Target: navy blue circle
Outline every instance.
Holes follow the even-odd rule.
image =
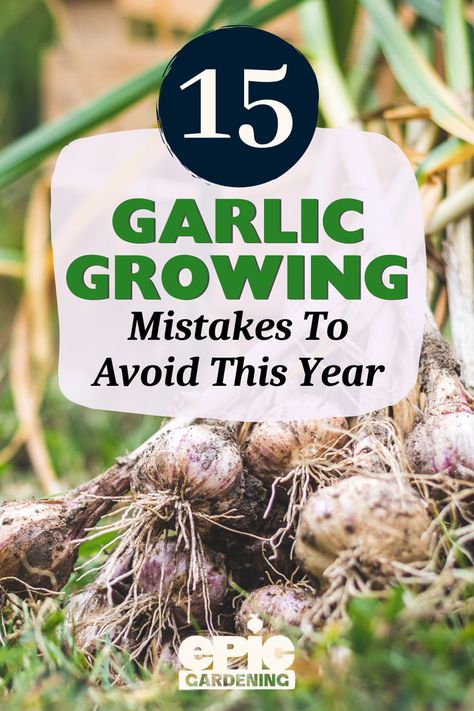
[[[194,174],[210,182],[226,186],[244,187],[262,184],[279,177],[290,169],[302,156],[310,143],[315,132],[318,114],[318,83],[311,65],[297,49],[276,35],[253,27],[238,26],[224,28],[207,33],[190,41],[174,56],[165,73],[157,105],[157,114],[166,143],[180,162]],[[274,138],[277,127],[276,113],[268,106],[244,107],[244,69],[277,70],[286,64],[286,75],[281,80],[269,83],[253,82],[249,84],[249,98],[250,102],[262,99],[276,100],[286,105],[292,114],[293,126],[288,138],[278,146],[259,148],[246,145],[239,136],[239,127],[246,123],[253,126],[257,143],[269,142]],[[206,69],[216,69],[216,129],[218,133],[230,134],[230,138],[185,138],[185,134],[200,132],[200,105],[202,86],[198,81],[184,90],[179,87]]]

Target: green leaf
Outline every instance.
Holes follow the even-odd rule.
[[[344,65],[357,13],[358,4],[357,0],[339,0],[336,2],[329,0],[326,4],[337,54],[341,66]]]
[[[352,624],[352,626],[349,632],[349,637],[353,650],[357,653],[367,652],[372,645],[374,638],[374,620],[376,613],[380,607],[378,601],[368,598],[354,598],[349,605],[349,614]]]
[[[318,76],[320,107],[328,126],[345,126],[355,119],[357,112],[345,80],[337,60],[335,47],[326,3],[319,0],[310,0],[303,4],[299,11],[302,32],[306,50]]]
[[[443,33],[444,59],[448,81],[453,90],[460,93],[469,91],[472,86],[472,69],[471,65],[472,57],[469,45],[467,27],[464,17],[464,11],[465,5],[464,0],[443,0]]]
[[[4,1],[5,4],[2,7],[2,11],[0,15],[0,35],[5,33],[28,13],[32,10],[34,6],[39,4],[41,0],[21,0],[21,3],[17,0],[6,2]]]
[[[433,174],[474,157],[474,145],[461,140],[455,137],[451,137],[434,148],[419,166],[416,172],[418,183],[421,185]]]
[[[443,24],[443,17],[442,0],[405,0],[405,3],[413,8],[420,18],[422,18],[436,27],[441,28]],[[471,23],[467,29],[471,55],[474,58],[474,28]]]
[[[392,590],[389,597],[384,606],[383,611],[384,616],[387,620],[391,622],[395,621],[400,612],[404,609],[404,590],[400,585]]]
[[[389,0],[361,0],[372,18],[378,40],[391,69],[401,86],[416,104],[430,108],[433,121],[449,133],[470,142],[474,142],[474,121],[465,111],[455,95],[451,92],[431,66],[398,21]]]
[[[411,31],[411,36],[416,45],[428,61],[433,65],[436,37],[432,26],[423,19],[418,19]]]
[[[169,63],[168,59],[101,96],[78,108],[55,121],[39,126],[4,149],[0,153],[0,188],[4,187],[36,167],[42,160],[74,139],[119,113],[153,91],[158,91],[161,84],[163,73]],[[280,15],[299,4],[303,0],[274,0],[257,9],[248,8],[226,18],[226,24],[249,25],[258,26]],[[208,18],[197,32],[208,30],[210,20]],[[214,12],[210,15],[211,21],[214,16]]]
[[[42,630],[43,634],[47,636],[51,636],[56,630],[64,621],[64,612],[60,610],[55,610],[54,612],[47,616],[42,626]]]
[[[0,276],[22,277],[24,273],[24,259],[22,253],[18,250],[6,248],[0,248]]]
[[[109,544],[111,544],[116,540],[117,536],[115,532],[107,532],[94,538],[86,538],[79,548],[79,557],[85,560],[90,559],[99,552],[104,547]]]
[[[371,22],[365,29],[365,33],[357,49],[355,60],[346,73],[347,79],[347,84],[355,103],[360,107],[368,86],[373,82],[373,76],[375,71],[374,67],[380,52],[379,45],[373,31]]]
[[[412,7],[419,16],[433,24],[439,26],[441,22],[442,11],[441,6],[441,0],[406,0],[406,4]]]
[[[221,0],[215,7],[199,30],[198,33],[207,31],[213,27],[216,22],[237,12],[248,6],[248,0]]]

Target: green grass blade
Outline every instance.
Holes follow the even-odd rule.
[[[251,8],[246,9],[228,18],[228,24],[260,26],[281,15],[300,4],[304,0],[274,0],[261,7],[253,9]]]
[[[441,0],[406,0],[406,4],[412,7],[418,15],[432,24],[440,27],[442,15]]]
[[[426,229],[426,233],[429,234],[440,232],[453,222],[456,222],[469,213],[474,209],[474,177],[456,191],[448,195],[437,207]]]
[[[17,278],[23,277],[25,265],[23,254],[18,250],[0,247],[0,276],[5,276]]]
[[[40,0],[23,0],[20,2],[14,2],[4,3],[0,17],[0,36],[6,32],[20,20],[38,4],[40,3]]]
[[[43,159],[75,138],[87,132],[122,111],[153,91],[158,91],[164,70],[168,64],[166,60],[103,95],[76,109],[55,121],[40,126],[14,142],[0,152],[0,188],[4,187],[36,167]],[[244,24],[258,26],[276,17],[299,4],[303,0],[274,0],[258,9],[245,9],[227,18],[227,24]],[[207,28],[207,19],[202,27]]]
[[[248,0],[220,0],[200,27],[195,34],[200,34],[209,30],[220,20],[241,10],[241,6],[248,6]]]
[[[421,185],[433,174],[447,169],[452,166],[468,160],[474,157],[474,145],[466,142],[454,137],[451,137],[434,148],[419,166],[416,172],[418,183]]]
[[[406,4],[413,8],[420,18],[422,18],[436,27],[442,28],[443,24],[443,17],[442,0],[405,0]],[[470,24],[467,29],[471,55],[474,57],[474,27]],[[466,3],[463,3],[465,9]]]
[[[398,21],[389,0],[361,0],[372,18],[379,43],[390,66],[400,85],[417,105],[425,106],[430,109],[433,121],[448,132],[469,142],[474,142],[474,121],[464,110],[457,98],[442,81]]]
[[[411,36],[414,42],[426,59],[432,64],[434,63],[435,44],[436,40],[435,33],[431,24],[423,20],[418,19],[411,31]]]
[[[358,0],[339,0],[336,2],[330,1],[327,5],[327,10],[329,17],[334,43],[341,66],[344,66],[349,45],[357,14],[358,4]]]
[[[373,32],[372,23],[366,29],[366,30],[358,51],[355,61],[347,72],[347,83],[355,104],[362,108],[360,103],[364,96],[368,85],[372,78],[374,73],[374,67],[380,52],[379,44]]]
[[[17,140],[0,152],[0,188],[4,187],[37,166],[43,159],[75,138],[117,114],[129,106],[135,103],[152,91],[159,89],[163,72],[169,62],[165,61],[94,100],[72,111],[65,116],[40,126]]]
[[[444,60],[448,82],[454,91],[461,93],[469,91],[472,86],[472,57],[469,45],[467,27],[464,17],[464,0],[443,0],[443,30]]]
[[[320,94],[320,109],[326,121],[329,126],[346,126],[357,117],[357,112],[338,62],[329,19],[326,2],[322,0],[308,0],[299,10],[302,31],[306,50],[317,74]]]

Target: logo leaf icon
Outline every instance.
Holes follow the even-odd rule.
[[[262,630],[263,626],[263,622],[262,621],[257,615],[253,614],[252,614],[247,624],[247,628],[254,634],[258,634]]]

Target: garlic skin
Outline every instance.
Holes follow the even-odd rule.
[[[443,472],[452,477],[474,482],[474,413],[467,410],[460,410],[441,414],[432,414],[425,417],[417,424],[408,437],[406,444],[407,456],[411,466],[415,473],[428,475]]]
[[[140,494],[153,494],[158,491],[176,493],[191,502],[202,502],[201,510],[210,510],[214,513],[223,513],[229,510],[234,502],[240,498],[243,485],[243,468],[240,450],[234,438],[225,429],[196,424],[190,426],[166,431],[153,442],[145,452],[141,461],[132,475],[131,487],[134,492]]]
[[[426,323],[420,360],[420,371],[421,387],[426,399],[423,415],[408,437],[406,445],[409,462],[415,473],[429,475],[443,472],[453,478],[474,481],[474,413],[471,408],[472,398],[465,389],[459,377],[459,365],[454,358],[448,345],[439,332],[430,315]]]
[[[174,629],[176,624],[189,628],[190,624],[207,625],[209,614],[216,611],[223,601],[227,588],[227,573],[224,563],[224,557],[204,546],[199,579],[196,585],[190,585],[189,573],[190,553],[179,548],[175,539],[159,538],[137,571],[133,571],[133,555],[125,556],[118,561],[109,560],[114,565],[104,567],[95,581],[70,599],[66,608],[66,619],[68,626],[74,630],[76,644],[79,649],[92,653],[102,644],[107,641],[140,657],[146,656],[155,666],[159,657],[163,661],[172,661],[166,657],[166,639],[162,640],[161,635]],[[142,644],[152,630],[153,643]],[[162,612],[163,618],[152,623],[158,611]],[[131,590],[132,578],[136,578],[136,588]],[[170,616],[174,623],[169,628]]]
[[[93,526],[114,504],[113,497],[121,495],[129,486],[130,464],[126,459],[119,462],[101,475],[71,491],[68,495],[55,499],[44,499],[9,502],[0,507],[0,584],[8,591],[22,593],[27,589],[44,593],[58,591],[64,586],[73,571],[81,538],[85,536],[87,529]]]
[[[154,664],[154,671],[160,674],[167,674],[172,673],[177,675],[181,668],[181,664],[173,640],[167,640],[162,646],[157,659]]]
[[[287,585],[268,585],[255,590],[245,599],[236,615],[236,627],[238,632],[243,635],[248,634],[247,624],[252,617],[259,616],[263,624],[263,629],[273,633],[282,627],[289,626],[300,627],[304,617],[313,607],[316,601],[316,597],[298,587],[289,584]]]
[[[303,508],[297,529],[295,549],[297,559],[304,570],[324,582],[324,571],[344,552],[357,552],[372,560],[390,563],[396,561],[407,563],[424,560],[428,553],[428,530],[430,521],[425,505],[415,491],[389,477],[356,475],[340,481],[311,495]]]
[[[0,508],[0,573],[2,586],[11,591],[22,591],[25,587],[22,582],[32,587],[55,591],[60,590],[69,578],[74,564],[76,547],[72,542],[74,531],[80,533],[83,522],[77,519],[75,506],[61,500],[40,500],[36,501],[10,502]]]
[[[9,502],[0,507],[0,584],[5,590],[22,594],[36,592],[43,594],[60,591],[72,573],[77,557],[78,548],[88,529],[93,527],[101,517],[111,509],[118,498],[129,489],[131,473],[144,448],[154,440],[155,434],[145,444],[123,457],[119,457],[109,469],[93,479],[80,485],[62,497],[51,499],[34,499],[18,502]]]
[[[96,648],[104,616],[110,609],[105,592],[98,592],[93,586],[89,589],[87,588],[70,598],[66,607],[66,623],[73,631],[75,643],[78,649],[89,652],[93,652]]]
[[[197,589],[188,592],[188,579],[189,557],[186,552],[177,548],[175,539],[160,539],[156,544],[153,551],[144,562],[138,575],[138,591],[159,595],[163,600],[169,596],[173,613],[182,622],[187,621],[188,613],[200,623],[206,623],[206,607],[204,597],[204,587],[202,581],[198,584]],[[224,556],[204,547],[203,569],[201,573],[201,580],[205,580],[210,610],[214,610],[222,603],[227,587],[227,574],[224,562]]]
[[[282,475],[301,465],[305,460],[309,460],[322,456],[329,447],[342,446],[345,440],[344,432],[347,428],[347,422],[345,418],[333,418],[298,421],[278,422],[262,422],[255,424],[248,438],[244,451],[244,461],[254,475],[269,480]]]

